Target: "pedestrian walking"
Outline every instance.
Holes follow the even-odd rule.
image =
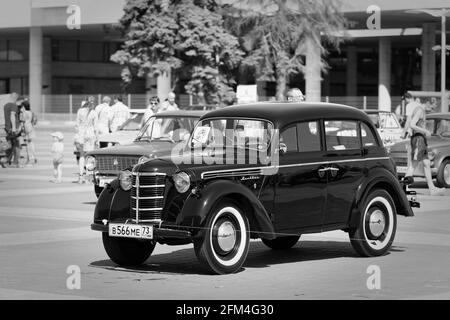
[[[114,99],[114,104],[111,108],[109,125],[110,129],[110,132],[116,132],[121,125],[127,120],[130,118],[130,114],[129,107],[124,104],[121,96],[115,96]]]
[[[175,93],[171,92],[168,94],[168,98],[163,102],[161,106],[158,110],[158,114],[159,112],[170,111],[175,111],[179,110],[178,106],[175,102],[176,97]]]
[[[109,121],[111,109],[111,99],[108,95],[102,98],[102,103],[98,105],[95,109],[96,112],[98,117],[97,126],[98,136],[110,133],[109,128]]]
[[[11,93],[11,101],[4,105],[5,130],[7,135],[7,140],[12,147],[6,151],[6,165],[12,167],[17,168],[21,167],[19,163],[20,157],[20,139],[22,128],[20,121],[20,111],[19,106],[24,100],[24,98],[19,96],[17,93]]]
[[[415,169],[417,168],[420,163],[423,163],[424,171],[429,190],[431,196],[440,195],[444,195],[445,188],[438,188],[433,184],[431,172],[431,163],[428,157],[427,137],[431,137],[431,132],[425,128],[426,122],[426,111],[421,105],[415,108],[413,113],[409,122],[409,127],[411,135],[410,148],[410,155],[411,163],[408,167],[407,172],[404,179],[409,185],[414,181],[413,177]]]
[[[75,143],[77,150],[80,154],[80,157],[78,162],[79,166],[79,172],[78,183],[82,184],[86,182],[85,177],[86,173],[85,168],[85,159],[86,153],[95,149],[97,141],[97,123],[98,119],[94,104],[95,98],[91,96],[83,106],[78,110],[77,115],[76,128]]]
[[[26,150],[27,155],[26,158],[26,165],[32,165],[37,163],[37,159],[36,157],[34,140],[36,139],[35,127],[37,123],[37,117],[34,112],[31,111],[29,100],[25,100],[21,105],[21,121],[23,124],[23,133]]]
[[[51,134],[54,140],[51,150],[53,163],[54,173],[54,179],[50,181],[56,183],[61,183],[62,181],[62,167],[63,161],[64,145],[63,143],[64,137],[62,133],[58,131]]]

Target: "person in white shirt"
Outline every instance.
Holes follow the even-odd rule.
[[[121,125],[127,120],[130,118],[130,114],[129,107],[125,105],[122,101],[122,97],[118,96],[114,97],[114,104],[111,108],[109,123],[110,132],[116,132]]]
[[[166,101],[163,102],[161,106],[158,110],[158,114],[159,112],[170,111],[175,111],[179,110],[178,106],[175,102],[176,95],[172,92],[170,92]]]
[[[110,133],[109,132],[109,122],[111,106],[110,105],[111,101],[111,97],[106,96],[102,99],[102,103],[98,105],[95,109],[96,112],[98,117],[97,124],[97,131],[98,135],[102,135]]]
[[[147,108],[144,114],[142,121],[141,126],[145,125],[146,122],[158,111],[159,107],[160,100],[159,99],[157,96],[154,96],[150,98],[148,107]]]

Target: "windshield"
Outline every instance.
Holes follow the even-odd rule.
[[[189,139],[190,134],[198,120],[198,117],[169,117],[153,116],[143,125],[136,140],[139,141],[167,141],[176,142],[185,141]]]
[[[193,147],[212,148],[232,147],[253,149],[260,150],[264,150],[268,148],[273,134],[273,125],[267,121],[261,120],[235,119],[206,119],[198,123],[191,138],[191,144]]]
[[[142,112],[138,114],[135,114],[131,116],[131,118],[127,120],[120,126],[119,130],[128,131],[135,131],[140,130],[140,126],[143,116]]]

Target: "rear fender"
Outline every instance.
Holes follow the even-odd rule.
[[[379,168],[370,171],[368,178],[363,180],[366,181],[358,187],[355,197],[355,200],[349,223],[350,227],[358,227],[359,219],[363,211],[365,202],[370,192],[375,189],[380,188],[386,190],[394,200],[397,213],[399,215],[410,217],[415,216],[412,210],[408,199],[398,179],[390,172],[384,169]]]

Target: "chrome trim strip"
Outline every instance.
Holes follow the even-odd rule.
[[[136,208],[134,208],[134,209],[136,213],[136,220],[138,224],[139,222],[139,190],[139,184],[140,186],[139,179],[139,175],[136,175],[136,204]]]
[[[139,186],[139,188],[154,188],[165,187],[165,185],[150,185],[146,186]],[[136,186],[134,185],[131,186],[136,188]]]
[[[140,172],[133,172],[131,173],[135,176],[166,176],[166,174],[162,173],[156,173]]]
[[[139,211],[161,211],[164,209],[162,208],[140,208]],[[139,209],[137,209],[133,207],[132,208],[132,209],[137,211]],[[139,221],[138,218],[137,220]]]
[[[165,197],[161,196],[156,196],[152,197],[139,197],[139,200],[147,200],[158,199],[162,199]],[[131,196],[132,199],[138,200],[138,197]]]
[[[391,157],[375,157],[377,158],[372,158],[350,159],[344,160],[328,161],[304,163],[293,164],[287,165],[271,166],[261,167],[256,167],[240,169],[231,169],[215,171],[208,171],[201,174],[201,179],[207,179],[209,175],[215,174],[219,176],[225,174],[231,173],[237,175],[241,172],[245,173],[246,171],[255,170],[261,170],[261,174],[272,175],[276,173],[268,170],[275,170],[280,168],[284,168],[299,167],[313,165],[324,165],[341,163],[354,162],[361,162],[379,160],[389,160]]]

